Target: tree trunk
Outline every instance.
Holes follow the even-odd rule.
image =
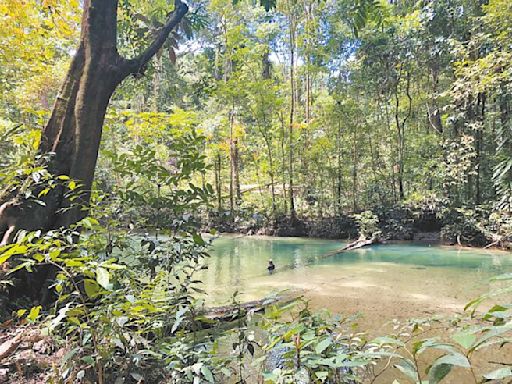
[[[483,141],[483,132],[485,120],[486,98],[486,93],[479,93],[477,105],[480,125],[478,125],[475,134],[475,147],[476,151],[475,162],[476,177],[475,184],[475,196],[474,200],[476,205],[480,205],[482,200],[481,181],[482,173],[481,166],[482,168],[481,160]]]
[[[80,43],[64,82],[55,102],[51,116],[41,135],[39,154],[48,158],[46,165],[51,175],[56,176],[64,175],[77,182],[79,186],[76,190],[78,198],[72,202],[67,198],[65,180],[38,200],[43,200],[44,206],[22,196],[17,191],[7,194],[0,202],[0,244],[4,245],[12,241],[18,230],[48,230],[68,226],[80,220],[87,215],[95,169],[102,133],[102,127],[110,98],[118,85],[128,76],[142,74],[148,62],[159,50],[172,30],[176,27],[188,10],[186,5],[176,0],[175,9],[152,43],[137,58],[125,59],[119,55],[117,49],[117,16],[118,0],[85,0],[83,6]],[[41,274],[36,278],[33,273],[34,285],[44,284],[45,274]],[[38,196],[40,191],[34,189],[33,195]]]
[[[358,176],[358,148],[357,127],[358,125],[356,124],[353,129],[352,152],[352,211],[357,213],[358,209],[358,203],[357,199],[358,195],[358,186],[357,182]]]
[[[222,183],[221,174],[222,166],[221,155],[219,152],[216,157],[215,166],[215,185],[217,197],[217,205],[219,213],[222,211]]]
[[[292,16],[290,16],[290,29],[289,33],[290,37],[290,84],[291,90],[290,105],[289,128],[289,192],[290,214],[292,221],[296,220],[296,215],[294,198],[293,183],[294,182],[293,175],[293,149],[294,145],[293,138],[293,130],[295,114],[295,99],[296,95],[295,84],[295,23]]]
[[[231,217],[233,220],[235,211],[239,204],[241,200],[240,182],[239,175],[239,154],[237,140],[234,136],[234,113],[232,109],[229,114],[230,138],[230,211]]]
[[[275,195],[274,174],[274,166],[272,150],[272,143],[270,138],[267,133],[266,134],[264,130],[262,130],[262,134],[264,138],[265,144],[266,142],[267,151],[269,159],[269,173],[268,171],[271,181],[270,185],[271,187],[271,198],[272,216],[275,217],[276,211]]]
[[[431,100],[431,106],[427,101],[427,112],[430,125],[435,131],[436,133],[441,134],[443,133],[443,126],[441,118],[441,113],[438,103],[439,71],[437,61],[431,65],[430,69],[432,80],[431,78],[432,83]]]
[[[286,184],[286,165],[285,142],[285,119],[282,112],[280,115],[281,129],[281,140],[280,144],[281,150],[282,177],[282,183],[283,203],[284,201],[283,208],[283,212],[287,213],[287,207]]]
[[[262,56],[262,79],[266,80],[271,79],[271,69],[270,52],[270,48],[268,43],[265,48],[264,52]]]
[[[43,130],[39,150],[40,155],[53,154],[48,163],[48,170],[53,176],[66,175],[80,183],[79,200],[71,205],[69,200],[65,198],[64,184],[52,190],[42,199],[45,205],[36,204],[19,196],[10,194],[0,204],[0,231],[1,245],[10,242],[17,230],[47,230],[69,225],[81,219],[86,215],[90,197],[104,119],[110,98],[117,86],[127,77],[132,74],[140,74],[147,63],[162,46],[170,32],[181,20],[188,10],[187,6],[177,1],[175,10],[159,33],[156,39],[139,57],[128,60],[120,56],[117,51],[117,0],[85,0],[82,21],[80,43],[53,109],[51,117]]]
[[[504,159],[512,157],[512,133],[509,128],[510,124],[510,95],[505,90],[503,84],[501,91],[502,93],[499,99],[499,106],[500,126],[499,131],[496,137],[497,138],[496,147],[496,154],[503,157]],[[498,179],[495,179],[495,193],[500,195],[501,199],[500,205],[510,213],[512,212],[512,191],[508,190],[509,189],[499,191],[499,188],[496,188]],[[512,180],[512,170],[509,169],[507,179]]]
[[[411,76],[409,71],[407,71],[406,78],[406,95],[408,99],[408,108],[407,113],[401,123],[399,116],[400,103],[399,96],[399,86],[401,79],[402,68],[400,68],[395,90],[395,119],[397,131],[398,168],[399,197],[401,202],[405,199],[404,176],[404,165],[405,143],[405,125],[412,112],[412,98],[410,94],[410,90]]]
[[[342,164],[342,150],[341,145],[342,133],[341,118],[338,121],[338,128],[336,136],[336,144],[337,166],[337,173],[336,196],[336,213],[341,215],[342,211],[342,185],[343,181]]]

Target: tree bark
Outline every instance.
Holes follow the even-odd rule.
[[[336,134],[336,144],[337,166],[337,172],[336,195],[336,213],[341,215],[342,211],[342,189],[343,183],[342,160],[342,149],[341,144],[342,138],[342,134],[341,117],[338,121],[338,128]]]

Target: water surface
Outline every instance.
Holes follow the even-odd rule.
[[[357,310],[370,306],[369,301],[376,299],[374,306],[387,295],[399,303],[410,301],[417,303],[434,301],[437,307],[448,308],[461,308],[467,300],[487,291],[490,286],[489,280],[492,276],[512,270],[512,257],[510,253],[485,250],[415,244],[391,244],[374,246],[326,257],[329,252],[342,247],[344,243],[337,241],[297,238],[239,237],[224,236],[213,241],[211,258],[207,260],[208,270],[201,275],[210,302],[220,304],[229,301],[231,295],[237,290],[245,300],[257,299],[266,295],[288,289],[301,290],[319,306],[327,306],[334,310],[350,306],[350,300]],[[277,270],[270,276],[266,268],[269,259],[273,259]]]

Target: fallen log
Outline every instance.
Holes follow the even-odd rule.
[[[243,303],[210,308],[206,308],[198,320],[201,325],[201,328],[205,329],[213,327],[218,322],[231,322],[244,317],[249,313],[254,313],[263,312],[268,307],[272,305],[285,305],[294,301],[300,297],[300,295],[296,294],[294,295],[280,295],[269,297],[259,300],[250,301]]]
[[[348,244],[342,248],[336,250],[326,254],[322,257],[328,257],[336,255],[340,253],[357,249],[376,244],[381,244],[384,242],[378,237],[373,237],[369,239],[363,238],[361,238],[353,242]]]

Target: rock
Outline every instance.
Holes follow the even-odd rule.
[[[1,384],[6,383],[8,383],[9,369],[7,368],[0,368],[0,382]]]

